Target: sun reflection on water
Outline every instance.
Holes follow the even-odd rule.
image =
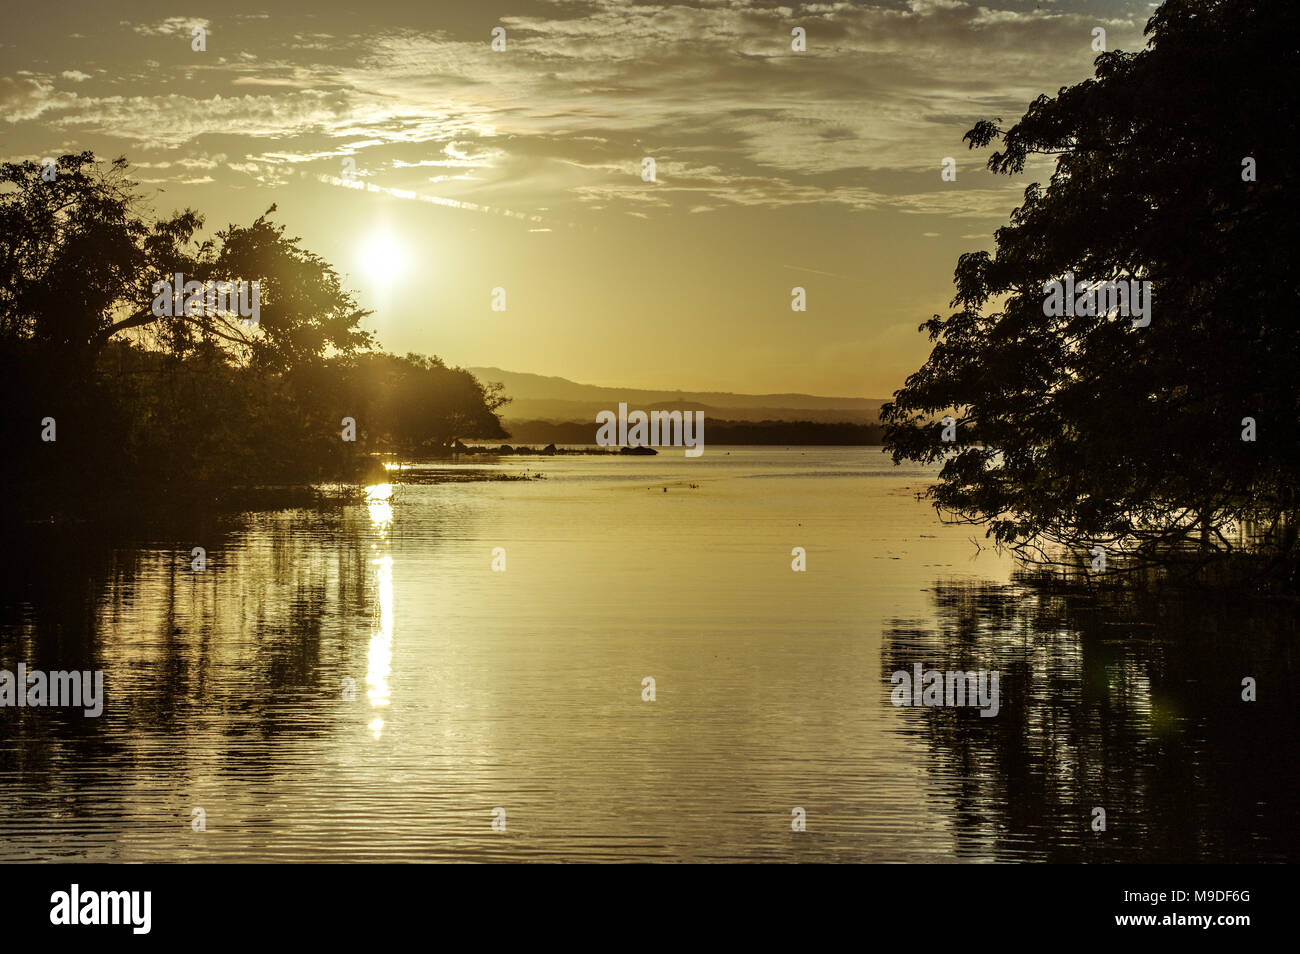
[[[366,487],[366,495],[369,517],[373,526],[380,534],[382,538],[386,538],[387,532],[391,526],[393,515],[391,499],[393,489],[391,484],[385,483]]]
[[[376,585],[379,614],[378,626],[371,636],[368,651],[367,694],[373,710],[382,710],[391,704],[391,689],[389,680],[391,672],[394,617],[392,571],[393,561],[391,555],[386,553],[371,561],[376,568]],[[366,488],[368,511],[372,526],[378,535],[380,543],[373,546],[376,550],[381,543],[386,549],[393,516],[391,502],[392,484],[378,484]],[[376,740],[381,737],[385,722],[377,713],[368,727]]]

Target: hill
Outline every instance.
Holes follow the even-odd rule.
[[[607,387],[577,383],[564,378],[509,371],[493,367],[474,367],[466,369],[484,382],[502,382],[512,401],[502,412],[508,428],[511,422],[537,421],[592,423],[600,410],[616,410],[619,402],[626,402],[630,409],[652,410],[659,409],[704,411],[706,419],[745,422],[769,421],[876,424],[884,399],[829,397],[798,393],[748,394]]]

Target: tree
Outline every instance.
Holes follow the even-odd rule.
[[[1147,22],[1145,50],[1099,54],[1094,78],[1036,99],[1015,126],[982,120],[964,136],[972,149],[1002,142],[987,162],[994,173],[1009,174],[1055,159],[1049,183],[1028,185],[1021,205],[995,234],[996,251],[962,254],[955,272],[954,314],[921,325],[934,343],[930,356],[881,411],[893,460],[944,461],[937,483],[928,491],[937,509],[961,521],[984,524],[993,540],[1030,559],[1078,561],[1060,548],[1118,547],[1144,562],[1191,549],[1205,559],[1240,550],[1239,529],[1253,531],[1246,542],[1295,574],[1300,401],[1296,375],[1300,344],[1293,328],[1298,274],[1292,260],[1300,227],[1291,150],[1296,138],[1297,5],[1287,1],[1167,0]],[[1151,281],[1151,323],[1143,328],[1115,314],[1045,315],[1046,287],[1069,272],[1079,280]],[[945,443],[935,417],[943,412],[955,418],[957,440]],[[1256,421],[1257,440],[1243,440],[1245,417]]]
[[[31,342],[84,382],[108,341],[134,331],[150,335],[152,345],[175,355],[185,355],[205,343],[223,346],[234,360],[279,370],[335,352],[348,353],[370,345],[370,334],[357,326],[366,315],[331,267],[270,221],[275,205],[248,227],[231,225],[211,239],[198,241],[204,218],[188,209],[160,219],[150,216],[122,157],[105,167],[89,152],[60,156],[48,177],[34,161],[0,164],[0,339]],[[257,281],[260,291],[259,324],[249,327],[233,314],[208,307],[196,314],[156,315],[154,282],[171,282],[176,272],[193,281]]]
[[[233,225],[202,239],[203,217],[189,209],[161,219],[150,214],[122,158],[104,167],[87,153],[60,157],[51,173],[32,162],[0,164],[0,404],[0,440],[30,449],[45,418],[57,420],[58,440],[0,461],[0,477],[23,492],[9,495],[23,506],[96,507],[90,498],[209,498],[249,486],[360,478],[376,466],[368,451],[437,449],[463,436],[505,436],[495,411],[505,403],[498,386],[483,387],[471,374],[434,358],[374,354],[375,341],[359,324],[366,315],[328,262],[307,250],[270,219],[274,206],[249,226]],[[171,285],[176,272],[195,282],[258,282],[259,314],[255,326],[213,301],[191,313],[155,284]],[[358,421],[361,441],[342,441],[340,421],[349,416]]]
[[[495,439],[508,437],[496,412],[508,402],[500,384],[484,385],[465,369],[448,367],[440,358],[414,354],[402,356],[378,353],[361,355],[346,362],[350,407],[361,409],[370,423],[371,444],[377,448],[412,453],[445,451],[458,437]]]

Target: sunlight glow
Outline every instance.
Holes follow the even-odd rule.
[[[386,542],[385,538],[393,520],[393,511],[391,502],[392,490],[392,484],[379,484],[366,487],[367,506],[369,518],[374,528],[382,541]]]
[[[361,261],[368,274],[376,281],[386,284],[391,283],[403,268],[405,256],[401,245],[395,241],[391,235],[381,233],[372,237],[362,248],[360,254]]]
[[[391,691],[389,680],[391,672],[394,621],[393,616],[392,559],[387,556],[371,562],[377,566],[377,576],[380,616],[378,628],[372,633],[367,656],[367,695],[373,709],[384,708],[390,705]],[[383,723],[379,718],[377,727],[373,722],[371,727],[378,739]]]
[[[387,708],[391,701],[390,679],[393,658],[394,610],[392,572],[393,562],[391,555],[385,554],[370,562],[376,567],[375,578],[379,611],[377,625],[372,633],[367,655],[367,694],[372,710]],[[387,537],[393,518],[391,500],[393,489],[390,483],[367,486],[366,490],[368,510],[373,529],[387,551]],[[385,724],[383,718],[377,715],[368,727],[377,741],[381,737]]]

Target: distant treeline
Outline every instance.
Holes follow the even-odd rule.
[[[704,433],[705,444],[758,445],[875,445],[883,443],[883,425],[846,422],[836,423],[801,421],[768,421],[754,422],[706,419]],[[512,439],[518,442],[549,444],[594,444],[597,427],[596,423],[539,421],[508,421],[504,424]]]

